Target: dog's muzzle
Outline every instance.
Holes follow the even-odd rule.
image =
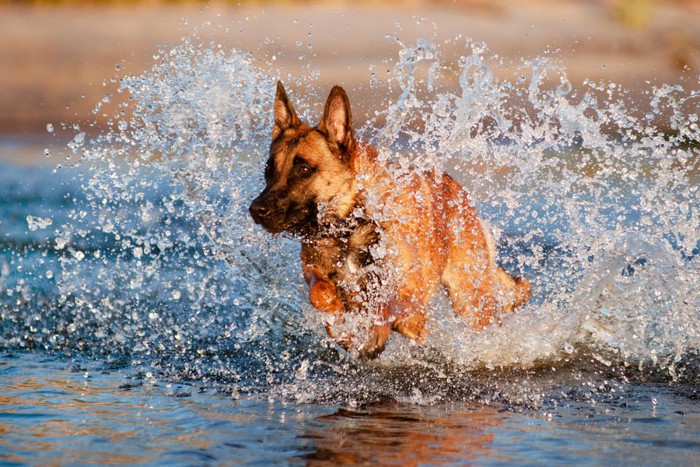
[[[269,230],[278,230],[274,228],[277,222],[274,222],[273,215],[274,210],[272,205],[268,196],[261,195],[252,202],[249,208],[249,212],[255,223],[260,225]]]
[[[280,200],[272,194],[268,193],[263,193],[250,204],[249,211],[251,216],[255,222],[271,233],[279,233],[286,231],[293,233],[299,233],[305,229],[308,224],[313,223],[317,215],[317,211],[313,203],[298,205],[297,204],[280,206]]]
[[[249,207],[249,211],[255,223],[259,224],[266,230],[271,233],[279,233],[289,230],[293,224],[288,217],[287,209],[280,206],[280,200],[275,192],[264,192],[254,200]]]

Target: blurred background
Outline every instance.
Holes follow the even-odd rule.
[[[339,82],[352,91],[354,101],[370,105],[384,89],[368,82],[384,81],[398,50],[397,40],[410,45],[420,36],[442,45],[442,51],[454,46],[456,57],[466,52],[459,36],[483,42],[498,60],[493,71],[504,79],[517,79],[517,65],[526,59],[545,56],[562,65],[575,89],[585,80],[614,82],[629,90],[630,97],[663,83],[697,89],[700,64],[700,0],[454,0],[370,1],[198,2],[71,0],[1,1],[0,6],[0,140],[33,140],[50,136],[47,127],[56,129],[106,118],[92,109],[118,87],[118,78],[150,68],[160,48],[179,43],[185,35],[197,38],[192,42],[213,43],[251,53],[274,72],[292,77],[310,73],[316,75],[319,90]],[[25,143],[17,154],[6,143],[0,154],[17,162],[33,162]]]

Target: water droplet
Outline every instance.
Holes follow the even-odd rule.
[[[51,225],[53,221],[51,218],[44,218],[27,215],[26,220],[27,224],[30,231],[35,231],[38,229],[44,229]]]

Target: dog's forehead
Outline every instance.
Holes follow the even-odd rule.
[[[273,144],[272,153],[276,165],[280,168],[292,162],[295,156],[300,156],[310,163],[319,163],[328,156],[330,152],[324,137],[321,133],[314,129],[310,128],[302,128],[304,129],[287,130],[278,141]]]

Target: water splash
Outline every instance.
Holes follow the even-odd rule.
[[[471,338],[453,333],[462,327],[450,318],[434,340],[461,364],[527,365],[568,355],[565,350],[580,346],[618,353],[623,360],[659,364],[673,373],[673,365],[698,348],[698,328],[692,324],[700,306],[697,290],[698,252],[698,158],[697,91],[684,92],[680,87],[662,86],[651,91],[651,111],[639,119],[637,109],[626,107],[625,92],[614,85],[588,83],[587,88],[574,91],[563,70],[542,59],[526,61],[517,74],[530,77],[513,83],[496,79],[487,64],[488,52],[483,44],[467,43],[470,54],[459,59],[459,93],[436,88],[437,75],[448,67],[440,67],[440,56],[423,41],[403,50],[395,71],[402,93],[397,103],[387,111],[387,123],[374,140],[389,157],[427,168],[453,167],[487,218],[505,237],[506,249],[524,274],[536,276],[534,306],[502,327]],[[416,76],[417,62],[425,62],[426,77],[420,81]],[[409,149],[396,156],[396,145],[405,140]],[[545,76],[561,84],[553,88],[543,85]],[[420,86],[427,98],[419,100]]]
[[[288,399],[356,402],[386,398],[425,402],[463,398],[485,402],[499,398],[528,405],[542,404],[542,386],[529,371],[545,366],[567,368],[592,361],[603,372],[654,370],[673,380],[698,380],[691,364],[700,346],[698,190],[699,164],[698,92],[667,85],[648,90],[649,111],[640,113],[616,84],[589,83],[575,90],[563,70],[546,59],[524,61],[511,81],[496,78],[489,63],[494,60],[484,44],[466,42],[463,57],[444,57],[438,45],[426,40],[402,47],[392,75],[400,96],[358,132],[400,168],[416,167],[450,171],[466,186],[482,215],[499,234],[502,259],[510,270],[531,278],[535,295],[525,310],[480,334],[472,334],[441,297],[434,305],[431,338],[420,348],[395,335],[382,359],[370,365],[358,364],[325,338],[319,314],[310,308],[299,268],[297,242],[284,237],[271,237],[252,224],[246,208],[259,189],[269,134],[275,79],[254,66],[248,54],[185,40],[175,48],[160,50],[155,67],[141,75],[114,80],[119,90],[95,110],[113,113],[108,131],[91,138],[78,129],[69,149],[79,159],[80,183],[69,196],[75,204],[63,222],[33,216],[29,227],[57,227],[40,257],[18,256],[4,262],[0,284],[13,303],[3,302],[2,346],[10,348],[34,347],[95,356],[136,368],[156,368],[166,377],[221,383],[233,392],[262,392]],[[320,106],[313,83],[299,81],[295,102],[301,110]],[[32,284],[10,270],[21,262],[25,276],[43,279]]]

